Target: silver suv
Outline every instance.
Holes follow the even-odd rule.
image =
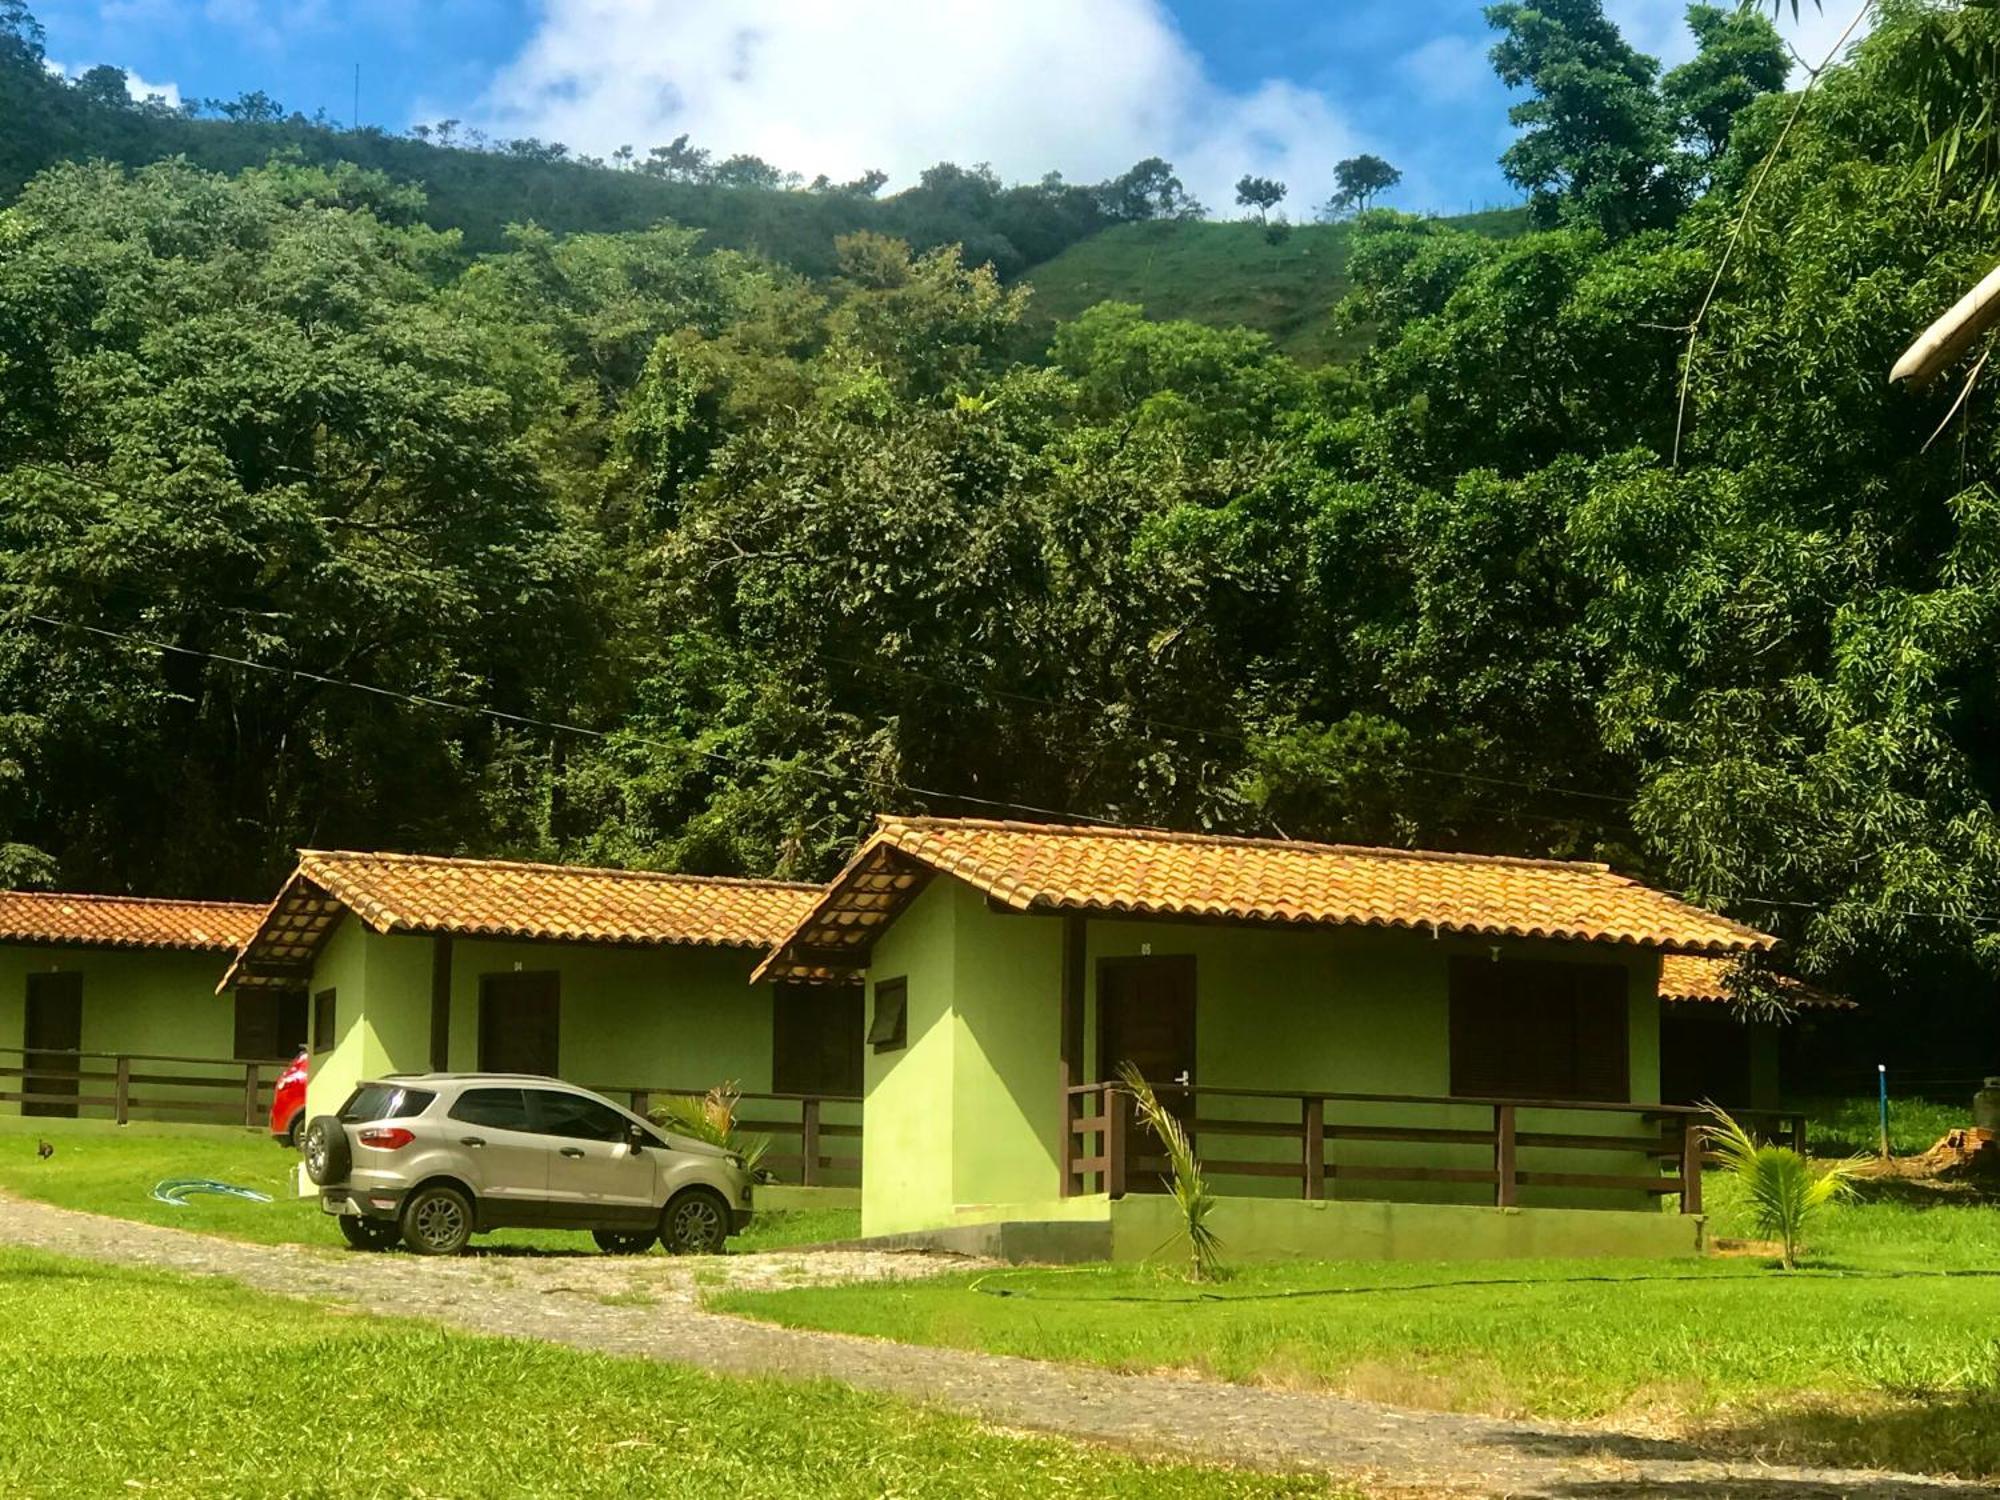
[[[589,1230],[604,1252],[637,1255],[661,1240],[672,1253],[715,1253],[752,1218],[752,1179],[741,1158],[715,1146],[669,1133],[594,1093],[542,1076],[501,1074],[429,1074],[361,1082],[335,1115],[321,1115],[308,1124],[302,1143],[307,1173],[350,1246],[384,1250],[399,1238],[417,1254],[443,1255],[461,1252],[471,1235],[508,1226]]]

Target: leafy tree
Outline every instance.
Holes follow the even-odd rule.
[[[268,124],[285,119],[285,110],[279,102],[262,90],[246,91],[233,100],[210,98],[203,101],[204,108],[237,124]]]
[[[1170,164],[1160,157],[1146,158],[1099,188],[1098,195],[1106,216],[1117,221],[1134,221],[1150,219],[1188,219],[1200,217],[1204,210],[1185,190]]]
[[[129,176],[110,166],[66,167],[42,177],[0,221],[0,575],[4,581],[0,761],[20,768],[0,789],[0,840],[47,850],[66,884],[117,889],[134,883],[247,896],[281,874],[299,843],[356,837],[449,849],[486,827],[482,781],[503,739],[480,721],[299,678],[247,672],[198,654],[209,651],[457,702],[537,713],[569,708],[559,673],[581,638],[576,602],[591,550],[542,485],[527,437],[541,385],[520,375],[518,332],[455,317],[435,296],[453,247],[430,230],[386,226],[365,207],[297,203],[289,174],[252,174],[233,183],[169,162]],[[29,615],[107,628],[133,638],[113,643]]]
[[[1699,45],[1696,57],[1665,74],[1659,90],[1675,121],[1677,134],[1703,163],[1714,163],[1727,148],[1735,118],[1757,98],[1783,88],[1791,66],[1783,41],[1772,24],[1756,11],[1695,4],[1688,8],[1687,21]]]
[[[648,174],[682,182],[706,182],[710,175],[710,152],[690,145],[689,134],[683,133],[668,145],[651,147],[640,170]]]
[[[775,191],[794,185],[791,175],[760,157],[750,154],[736,154],[716,163],[708,174],[707,181],[721,187]]]
[[[123,69],[108,65],[97,65],[87,70],[75,80],[73,87],[86,98],[100,107],[116,109],[130,108],[132,102],[127,84],[128,75]]]
[[[1256,208],[1261,223],[1268,222],[1268,210],[1276,206],[1287,194],[1287,186],[1278,180],[1246,174],[1236,183],[1236,201],[1240,206]]]
[[[1335,168],[1336,190],[1326,207],[1334,217],[1350,211],[1366,211],[1376,197],[1400,183],[1403,173],[1384,159],[1372,154],[1363,154],[1340,161]]]
[[[1537,222],[1548,226],[1559,221],[1592,224],[1613,237],[1674,221],[1684,202],[1683,189],[1671,168],[1673,128],[1666,105],[1655,89],[1658,61],[1631,48],[1603,12],[1601,0],[1509,0],[1486,7],[1488,23],[1505,34],[1490,53],[1498,76],[1511,88],[1527,88],[1532,96],[1510,108],[1509,118],[1523,132],[1500,159],[1508,179],[1528,192]]]

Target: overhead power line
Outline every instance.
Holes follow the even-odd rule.
[[[303,669],[272,664],[31,612],[24,617],[42,625],[73,631],[159,653],[212,661],[256,672],[350,690],[426,708],[599,741],[641,744],[675,753],[686,753],[736,769],[776,773],[790,768],[833,784],[859,783],[872,789],[1105,826],[1118,826],[1111,820],[1069,810],[926,787],[858,772],[844,775],[808,766],[786,767],[776,762],[731,755],[689,744],[655,739],[625,731],[613,732],[395,689]]]

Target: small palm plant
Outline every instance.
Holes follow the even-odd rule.
[[[1791,1147],[1759,1143],[1721,1107],[1706,1101],[1702,1105],[1717,1123],[1704,1127],[1724,1169],[1742,1185],[1756,1235],[1779,1243],[1784,1269],[1795,1270],[1805,1231],[1827,1204],[1850,1193],[1859,1158],[1819,1167]]]
[[[1182,1217],[1181,1237],[1186,1239],[1190,1256],[1188,1279],[1197,1283],[1221,1278],[1220,1238],[1207,1221],[1215,1205],[1215,1196],[1207,1184],[1181,1120],[1162,1105],[1151,1085],[1130,1061],[1119,1064],[1119,1080],[1132,1095],[1141,1120],[1164,1145],[1171,1169],[1171,1195]]]
[[[736,1110],[741,1098],[740,1088],[731,1080],[715,1086],[704,1095],[673,1095],[652,1111],[654,1121],[670,1131],[729,1150],[741,1157],[747,1169],[754,1174],[770,1146],[769,1138],[741,1135],[737,1130]]]

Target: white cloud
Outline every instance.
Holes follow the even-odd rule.
[[[157,94],[171,107],[177,109],[182,105],[182,97],[177,84],[170,82],[156,83],[145,79],[131,69],[126,69],[126,91],[134,102],[143,102]],[[49,72],[73,80],[89,70],[84,66],[71,67],[52,59],[45,59],[44,64]]]
[[[1447,33],[1432,38],[1399,59],[1397,66],[1420,96],[1430,103],[1449,103],[1476,92],[1496,85],[1490,57],[1492,37]]]
[[[788,169],[845,179],[879,166],[900,186],[938,159],[990,163],[1006,180],[1031,180],[1054,168],[1075,181],[1098,181],[1156,153],[1173,161],[1188,188],[1218,212],[1232,212],[1235,179],[1248,170],[1289,182],[1296,212],[1321,195],[1336,160],[1365,148],[1325,94],[1273,79],[1239,93],[1212,81],[1158,0],[1013,0],[814,0],[545,0],[544,18],[518,56],[496,76],[481,105],[479,123],[497,136],[536,135],[600,155],[628,142],[642,151],[684,132],[720,154],[751,151]]]

